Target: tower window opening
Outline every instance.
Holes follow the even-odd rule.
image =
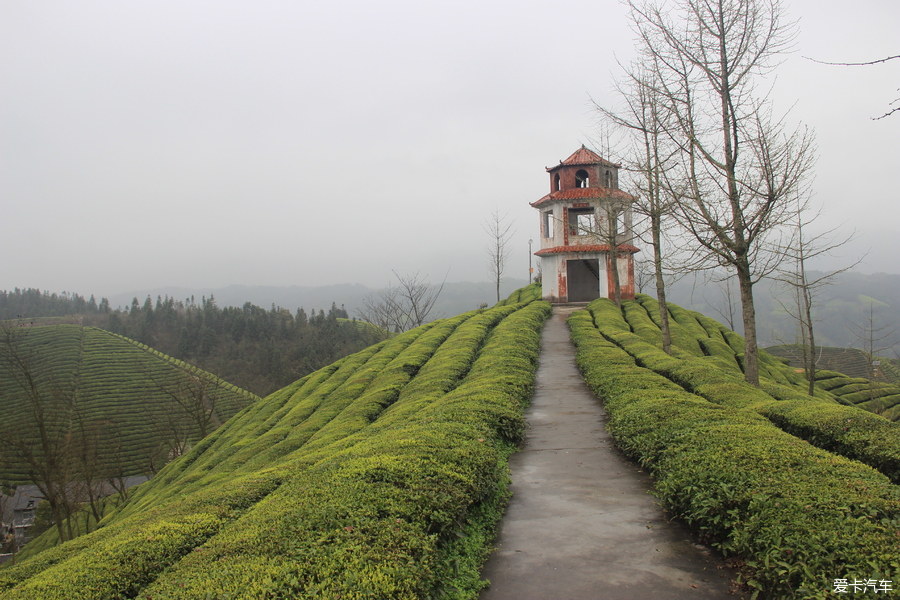
[[[542,229],[543,237],[548,238],[553,237],[552,220],[552,214],[551,210],[546,212],[542,213],[543,218],[542,225]]]
[[[581,169],[577,171],[575,176],[577,188],[584,188],[589,187],[589,176],[586,170]]]
[[[605,187],[610,188],[612,188],[612,175],[611,171],[607,170],[606,169],[605,176]]]
[[[557,173],[554,178],[554,187],[553,191],[559,191],[560,189],[560,175]]]
[[[621,243],[623,237],[627,233],[626,228],[625,216],[624,212],[617,211],[612,214],[610,221],[611,232],[615,237],[617,243]]]
[[[576,236],[592,235],[595,231],[595,225],[594,212],[592,208],[569,208],[568,213],[568,219],[569,235]]]

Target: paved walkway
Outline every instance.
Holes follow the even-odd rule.
[[[530,427],[523,450],[511,457],[512,497],[496,541],[497,548],[481,573],[493,584],[480,595],[480,600],[661,600],[735,598],[728,592],[733,573],[705,548],[694,543],[687,529],[668,521],[650,493],[651,479],[617,450],[605,428],[606,417],[603,408],[583,382],[575,363],[574,349],[565,320],[574,308],[558,306],[544,328],[535,392],[526,415]]]

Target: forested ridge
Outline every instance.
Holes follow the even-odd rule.
[[[165,354],[201,367],[246,390],[264,396],[342,357],[365,348],[381,338],[372,328],[355,326],[345,309],[334,304],[327,310],[293,311],[274,305],[267,309],[246,302],[242,307],[218,307],[214,297],[179,300],[169,297],[146,298],[141,304],[136,297],[129,308],[112,309],[108,300],[65,292],[58,294],[31,288],[0,292],[0,319],[23,319],[29,322],[65,322],[67,317],[79,318],[81,323],[119,334],[147,345]]]

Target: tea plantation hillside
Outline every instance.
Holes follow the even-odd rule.
[[[604,400],[610,430],[621,449],[648,468],[655,478],[655,492],[668,512],[683,520],[726,556],[734,557],[743,567],[743,577],[759,598],[839,598],[835,581],[870,582],[874,594],[899,588],[900,575],[900,425],[856,407],[844,405],[830,390],[846,376],[831,374],[823,380],[815,398],[805,395],[803,377],[766,353],[760,352],[760,389],[745,383],[742,372],[743,340],[716,321],[669,304],[673,353],[662,352],[657,302],[640,294],[637,300],[624,302],[621,310],[605,298],[572,315],[569,321],[581,368],[590,387]]]
[[[873,370],[867,355],[863,351],[852,348],[839,348],[817,347],[817,355],[821,357],[818,363],[825,368],[817,372],[818,386],[834,395],[843,404],[853,405],[881,415],[891,421],[900,421],[900,371],[890,358],[876,358],[881,364],[874,369],[879,380],[873,380],[867,377]],[[779,346],[768,350],[772,354],[795,362],[800,351],[796,346]]]
[[[115,476],[147,473],[164,465],[170,457],[198,438],[205,428],[210,430],[259,398],[185,363],[170,358],[143,345],[99,329],[74,325],[6,329],[0,356],[0,437],[0,481],[15,484],[29,483],[29,468],[15,448],[41,448],[40,431],[43,426],[62,455],[71,455],[73,439],[80,433],[96,446],[89,450],[98,462],[97,470]]]
[[[528,286],[496,306],[424,325],[340,360],[247,407],[146,484],[139,486],[126,504],[103,519],[98,530],[0,569],[0,599],[166,598],[473,598],[482,585],[478,570],[487,551],[506,496],[507,458],[525,432],[522,411],[531,394],[542,326],[551,306],[539,300],[540,287]]]

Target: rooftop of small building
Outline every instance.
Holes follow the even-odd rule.
[[[557,246],[539,250],[533,254],[537,256],[556,254],[576,253],[580,254],[609,252],[610,249],[608,244],[582,244],[578,245],[573,245]],[[636,253],[641,250],[632,244],[619,244],[616,249],[620,252]]]
[[[560,161],[559,165],[552,167],[546,167],[547,172],[551,172],[563,166],[590,165],[598,164],[618,168],[622,165],[613,163],[601,157],[601,156],[582,145],[582,146],[566,159]]]
[[[631,201],[636,200],[633,196],[622,190],[598,186],[573,188],[551,192],[530,205],[536,208],[553,201],[587,200],[594,199],[606,199],[610,198]]]

